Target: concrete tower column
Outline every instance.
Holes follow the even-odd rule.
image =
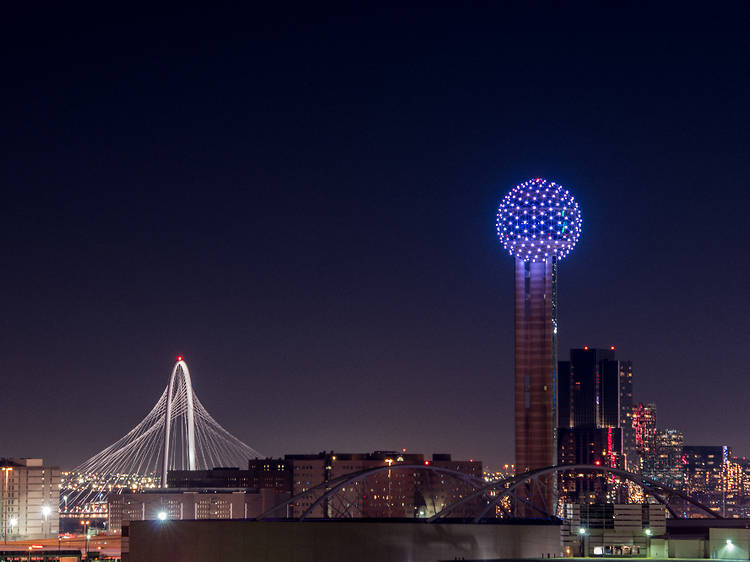
[[[548,257],[545,261],[531,262],[515,259],[515,442],[516,474],[556,464],[556,441],[555,437],[557,341],[556,257]]]
[[[552,256],[541,262],[529,262],[519,259],[515,259],[515,444],[516,474],[556,464],[557,444],[555,427],[557,387],[557,300],[556,290],[557,274],[556,258]],[[524,495],[532,504],[554,513],[556,501],[556,484],[554,475],[542,478],[541,485],[529,483]],[[539,517],[539,512],[525,505],[516,505],[517,516]]]

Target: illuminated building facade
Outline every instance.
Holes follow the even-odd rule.
[[[750,514],[750,482],[747,477],[750,476],[750,463],[746,457],[732,457],[725,461],[723,465],[723,485],[725,493],[724,508],[727,517],[736,518],[748,518]]]
[[[648,466],[655,453],[656,427],[657,420],[656,415],[656,405],[652,403],[644,404],[640,403],[633,407],[632,424],[635,449],[639,459],[638,466],[641,470],[648,470]]]
[[[638,469],[636,464],[637,458],[632,420],[633,410],[633,376],[632,361],[627,361],[619,360],[620,394],[620,422],[619,426],[622,432],[622,451],[625,462],[624,464],[626,468],[632,471]]]
[[[121,494],[112,494],[108,497],[109,515],[109,531],[119,532],[132,521],[153,520],[203,520],[208,519],[219,520],[255,518],[289,498],[289,493],[284,494],[272,489],[253,490],[233,488],[161,488],[136,492],[125,492]]]
[[[725,508],[726,495],[724,484],[724,465],[729,459],[729,448],[725,446],[684,446],[683,450],[685,465],[685,490],[690,496],[723,515],[726,513]]]
[[[59,525],[59,514],[58,509],[61,473],[59,467],[45,466],[41,458],[11,458],[0,460],[0,521],[3,540],[13,540],[57,538]]]
[[[579,207],[571,194],[561,186],[541,178],[535,178],[518,185],[505,196],[498,209],[497,218],[497,234],[503,246],[515,259],[515,465],[518,473],[554,464],[556,459],[556,437],[557,331],[557,273],[558,261],[567,255],[576,244],[580,235],[582,222]]]
[[[685,483],[685,461],[683,457],[684,436],[681,431],[674,429],[656,430],[653,450],[652,454],[645,458],[643,472],[644,476],[654,479],[674,489],[683,490]]]

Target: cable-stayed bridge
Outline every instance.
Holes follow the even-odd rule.
[[[193,388],[190,372],[183,357],[179,356],[172,370],[167,386],[155,405],[142,421],[121,438],[65,475],[61,489],[61,511],[78,510],[91,503],[105,501],[108,493],[119,493],[126,489],[135,490],[165,486],[168,470],[197,470],[225,466],[245,466],[249,458],[262,457],[260,453],[235,437],[215,420],[199,400]]]

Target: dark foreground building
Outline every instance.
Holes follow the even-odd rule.
[[[560,552],[560,523],[544,521],[522,521],[500,522],[496,520],[481,524],[454,522],[428,524],[423,521],[405,520],[331,520],[327,521],[282,521],[268,522],[244,521],[136,521],[123,533],[129,535],[123,542],[123,562],[152,562],[158,560],[178,560],[182,562],[270,560],[277,562],[321,561],[332,562],[371,562],[396,561],[429,562],[460,559],[535,558],[546,557]]]

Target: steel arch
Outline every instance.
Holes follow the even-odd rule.
[[[335,494],[343,487],[353,482],[362,480],[374,474],[391,470],[422,470],[440,473],[448,474],[478,489],[484,488],[485,483],[483,479],[448,468],[422,464],[396,464],[389,466],[377,467],[339,476],[333,479],[315,486],[275,506],[259,516],[256,520],[268,519],[275,512],[319,490],[326,490],[323,494],[310,505],[297,519],[301,521],[307,518],[312,511],[321,503]]]
[[[169,469],[169,458],[170,442],[172,419],[172,406],[174,398],[175,379],[181,372],[186,390],[187,408],[188,452],[188,462],[189,470],[195,470],[196,462],[195,429],[195,420],[193,394],[191,379],[188,367],[185,361],[179,358],[172,370],[167,391],[167,399],[165,416],[164,437],[164,447],[162,463],[162,486],[166,486],[168,469]]]
[[[427,520],[433,522],[445,516],[464,503],[491,491],[499,491],[498,495],[494,497],[473,521],[477,522],[482,519],[492,507],[496,506],[502,498],[515,494],[516,489],[527,482],[535,480],[543,476],[571,471],[596,472],[602,472],[623,478],[636,484],[642,488],[646,494],[652,497],[664,506],[674,518],[680,518],[669,503],[669,498],[676,496],[714,518],[723,519],[720,515],[712,511],[706,506],[684,493],[651,479],[616,468],[592,465],[579,464],[575,465],[557,465],[534,470],[520,475],[491,483],[449,506]],[[504,489],[496,490],[504,485]]]

